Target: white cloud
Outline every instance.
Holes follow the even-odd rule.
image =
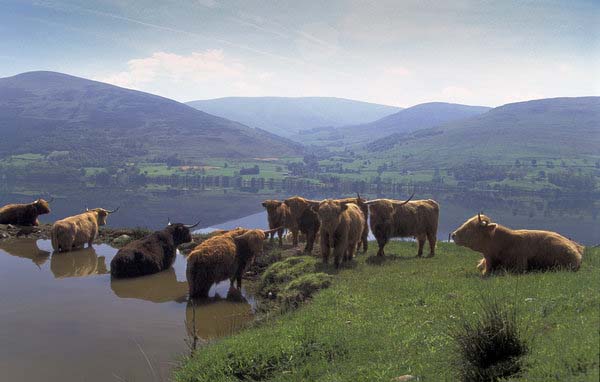
[[[384,74],[385,76],[396,77],[404,77],[409,76],[413,73],[410,70],[405,67],[401,66],[392,66],[394,67],[389,67],[384,69]]]
[[[98,80],[120,86],[138,89],[143,89],[145,85],[163,79],[167,79],[173,82],[186,82],[191,81],[197,83],[212,81],[218,79],[223,80],[242,77],[247,69],[239,62],[226,58],[222,50],[207,50],[203,52],[194,52],[189,55],[181,55],[164,52],[155,52],[150,57],[134,59],[127,62],[128,70],[112,74]]]

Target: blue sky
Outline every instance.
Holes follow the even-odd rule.
[[[229,96],[334,96],[402,106],[431,101],[441,101],[494,106],[527,99],[600,94],[600,1],[351,1],[345,0],[295,1],[209,0],[175,1],[108,0],[104,1],[0,0],[0,78],[34,70],[54,70],[158,94],[181,101]]]

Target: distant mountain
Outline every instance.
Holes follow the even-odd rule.
[[[414,131],[434,127],[452,121],[456,121],[485,113],[492,108],[481,106],[474,106],[437,102],[421,104],[407,108],[390,115],[369,123],[340,127],[333,129],[329,128],[313,129],[302,134],[303,140],[318,145],[327,145],[330,141],[341,140],[347,144],[363,144],[393,134],[403,134]]]
[[[395,134],[370,143],[366,147],[368,152],[384,156],[399,158],[414,165],[422,164],[430,169],[432,164],[447,165],[454,162],[491,161],[510,162],[514,157],[547,158],[571,158],[598,157],[600,150],[600,97],[580,97],[543,99],[509,104],[495,108],[486,113],[470,118],[411,133]]]
[[[89,161],[95,158],[111,161],[131,157],[164,157],[176,154],[183,159],[199,159],[209,157],[247,157],[293,155],[301,152],[301,146],[260,129],[250,128],[239,123],[205,113],[178,102],[154,95],[59,73],[39,71],[26,73],[0,79],[0,156],[18,153],[48,153],[54,151],[68,151],[81,161]]]
[[[252,127],[257,127],[285,137],[289,137],[301,131],[324,126],[340,126],[370,122],[401,110],[397,107],[370,103],[340,98],[324,97],[300,97],[296,98],[280,97],[228,97],[218,99],[191,101],[186,104],[202,111],[242,123]]]

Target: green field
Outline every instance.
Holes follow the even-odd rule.
[[[599,377],[600,275],[600,249],[587,249],[580,272],[551,272],[520,275],[500,274],[481,279],[475,267],[480,255],[452,244],[440,243],[434,259],[415,259],[416,243],[391,243],[386,252],[391,255],[380,263],[374,256],[374,244],[367,255],[360,255],[355,263],[337,272],[330,268],[325,271],[334,275],[332,286],[320,292],[309,302],[295,310],[198,350],[193,358],[184,360],[173,378],[178,381],[389,381],[398,376],[409,374],[417,376],[423,381],[458,381],[457,348],[452,336],[462,322],[478,319],[482,310],[482,300],[492,300],[509,309],[516,311],[518,327],[530,351],[523,360],[524,372],[513,381],[597,381]]]

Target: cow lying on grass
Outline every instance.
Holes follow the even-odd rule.
[[[116,278],[136,277],[160,272],[171,267],[176,259],[176,252],[179,245],[192,241],[190,230],[199,224],[199,222],[194,225],[187,225],[179,223],[173,224],[169,223],[165,229],[153,233],[141,239],[133,241],[121,248],[112,260],[110,267],[111,275]]]
[[[347,261],[351,260],[363,235],[364,227],[366,224],[363,213],[359,207],[353,203],[347,203],[336,200],[325,200],[320,203],[318,207],[313,207],[316,211],[319,217],[320,225],[320,234],[321,254],[324,263],[328,263],[330,251],[333,250],[334,262],[335,267],[339,268],[340,260]]]
[[[465,222],[462,226],[452,233],[452,238],[457,245],[466,247],[483,254],[484,259],[477,266],[484,276],[497,269],[503,269],[518,272],[524,272],[530,270],[541,270],[555,268],[565,268],[575,271],[579,269],[581,263],[584,247],[554,232],[535,230],[514,230],[492,222],[490,218],[482,214],[478,214]]]
[[[119,208],[111,211],[100,208],[85,211],[81,214],[69,217],[55,222],[51,229],[51,241],[54,252],[65,252],[84,247],[86,242],[90,248],[98,234],[99,226],[106,225],[106,220],[109,214],[116,212]]]
[[[8,224],[24,226],[39,226],[38,216],[40,215],[47,214],[51,212],[49,205],[49,202],[43,199],[39,199],[29,204],[9,204],[0,208],[0,224]]]
[[[232,287],[237,280],[237,288],[241,291],[242,277],[247,267],[251,264],[255,257],[261,254],[263,250],[263,242],[272,232],[276,232],[278,228],[268,231],[264,231],[259,229],[249,230],[238,228],[210,238],[201,243],[188,255],[186,275],[189,286],[189,294],[191,298],[207,297],[210,289],[213,284],[229,279]]]

